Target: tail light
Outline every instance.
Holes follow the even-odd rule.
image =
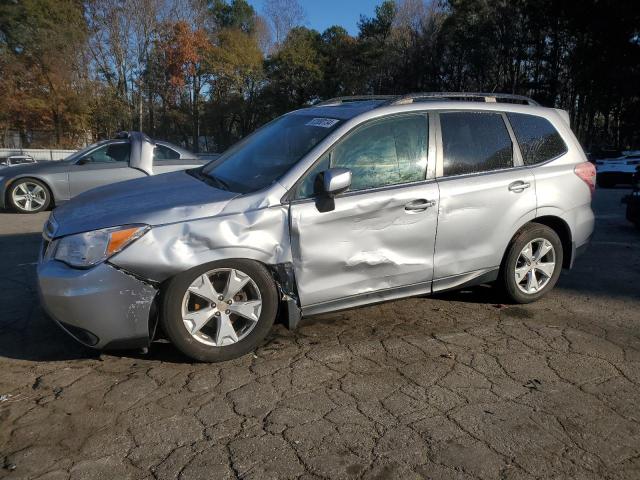
[[[595,167],[592,163],[588,162],[584,162],[577,165],[574,170],[575,174],[582,180],[587,184],[592,194],[595,190],[596,180],[596,171]]]

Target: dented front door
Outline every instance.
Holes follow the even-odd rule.
[[[395,186],[380,190],[348,193],[335,198],[334,210],[321,212],[316,201],[312,199],[292,203],[290,209],[291,240],[298,291],[303,312],[309,314],[322,312],[330,306],[334,308],[346,307],[413,294],[429,292],[433,273],[433,259],[439,197],[437,182],[425,181],[415,184]]]

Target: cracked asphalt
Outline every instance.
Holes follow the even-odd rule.
[[[413,298],[306,320],[295,334],[278,325],[264,346],[240,360],[214,365],[192,363],[167,343],[155,343],[147,356],[136,352],[96,353],[79,346],[42,315],[37,298],[34,263],[46,214],[26,216],[0,212],[0,478],[15,479],[338,479],[342,478],[521,479],[546,478],[599,479],[640,479],[640,233],[624,220],[620,199],[625,189],[596,191],[597,230],[591,248],[571,272],[563,274],[556,289],[542,301],[527,306],[503,305],[494,289],[484,286],[432,298]]]

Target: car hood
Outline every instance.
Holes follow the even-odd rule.
[[[57,226],[54,233],[55,237],[120,225],[137,224],[159,225],[184,221],[216,215],[225,207],[228,202],[239,194],[217,189],[183,171],[180,171],[121,182],[94,189],[77,196],[67,203],[55,209],[53,213]]]

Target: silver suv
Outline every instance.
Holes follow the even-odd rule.
[[[237,357],[254,349],[264,339],[278,316],[293,329],[301,317],[410,296],[432,293],[494,281],[513,302],[526,303],[539,299],[555,286],[562,268],[569,268],[589,241],[595,223],[590,203],[596,175],[571,130],[566,111],[540,107],[529,98],[510,95],[445,93],[387,97],[356,97],[335,99],[284,115],[268,124],[202,168],[134,180],[91,190],[54,211],[45,227],[42,253],[38,268],[39,287],[44,308],[67,331],[83,344],[99,348],[148,347],[158,326],[183,353],[200,361],[220,361]]]

